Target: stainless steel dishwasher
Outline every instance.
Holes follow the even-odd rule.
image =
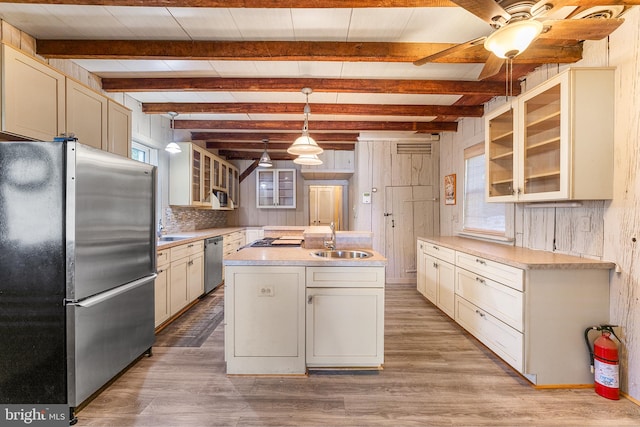
[[[222,271],[223,249],[223,236],[213,237],[214,238],[205,239],[205,249],[204,272],[204,289],[205,293],[210,292],[222,283]]]

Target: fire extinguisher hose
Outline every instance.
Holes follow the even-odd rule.
[[[605,325],[594,326],[587,328],[584,333],[585,341],[590,357],[590,363],[591,373],[595,372],[594,371],[594,351],[589,341],[589,337],[588,336],[589,332],[593,330],[602,331],[604,330],[609,332],[620,342],[622,341],[618,338],[613,329],[616,325],[603,324]]]

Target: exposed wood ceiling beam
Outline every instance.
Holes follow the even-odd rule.
[[[348,115],[387,116],[438,116],[463,117],[479,117],[483,115],[484,109],[482,105],[472,106],[413,105],[347,104],[311,104],[311,109],[314,114]],[[170,111],[181,113],[239,114],[302,114],[304,109],[304,103],[142,103],[142,112],[149,114],[166,113]]]
[[[233,142],[237,141],[254,142],[266,139],[270,142],[285,142],[292,143],[300,134],[299,132],[293,133],[264,132],[262,133],[238,132],[191,132],[191,141],[228,141]],[[317,133],[311,132],[308,134],[318,142],[356,142],[359,135],[357,132],[351,133]],[[301,131],[301,128],[296,130]]]
[[[258,142],[251,142],[207,141],[206,146],[209,149],[222,149],[245,150],[259,150],[260,154],[264,149],[264,143]],[[325,142],[317,141],[322,148],[326,150],[347,151],[352,151],[356,148],[354,143],[345,143]],[[290,145],[290,143],[277,143],[269,142],[267,146],[270,154],[272,150],[280,150],[285,151]]]
[[[243,151],[225,150],[221,150],[217,153],[226,159],[231,160],[241,159],[248,160],[258,159],[261,155],[262,151],[257,152]],[[269,155],[272,160],[294,160],[297,156],[289,154],[285,152],[269,152]]]
[[[310,121],[309,126],[312,130],[333,131],[412,131],[420,133],[431,133],[457,131],[457,122],[406,122],[384,121]],[[210,121],[200,120],[178,120],[174,122],[175,129],[215,129],[224,130],[235,129],[258,130],[275,130],[279,131],[288,130],[302,130],[301,122],[293,121],[261,121],[239,120],[222,121],[214,120]]]
[[[316,92],[365,93],[438,94],[471,95],[487,95],[494,96],[504,93],[504,83],[492,81],[420,80],[351,79],[324,78],[218,78],[196,77],[194,78],[102,78],[102,89],[108,92],[181,91],[220,91],[271,92],[300,92],[303,87],[310,87]],[[514,87],[514,95],[519,94],[519,88]]]
[[[393,8],[416,7],[454,7],[458,5],[446,0],[321,0],[293,0],[289,1],[279,0],[94,0],[90,1],[84,0],[0,0],[1,3],[48,4],[83,5],[118,6],[170,7],[198,7],[221,8]]]
[[[449,43],[411,43],[363,42],[291,41],[179,41],[157,40],[58,40],[40,39],[36,41],[37,53],[47,58],[74,59],[133,59],[196,60],[311,61],[380,62],[414,62],[457,45]],[[575,40],[544,40],[545,34],[513,62],[521,63],[541,63],[545,62],[564,63],[574,62],[580,59],[582,50],[580,43]],[[472,48],[461,50],[441,58],[436,57],[432,62],[456,63],[481,63],[487,60],[489,53],[481,44]]]

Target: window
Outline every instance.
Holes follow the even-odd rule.
[[[145,163],[151,163],[151,148],[136,142],[132,140],[131,154],[131,158],[139,161]]]
[[[487,203],[485,200],[485,187],[486,183],[485,176],[485,165],[484,144],[478,144],[466,149],[464,153],[465,161],[465,174],[463,204],[463,232],[497,237],[499,236],[506,237],[507,228],[506,219],[507,206],[502,203]]]

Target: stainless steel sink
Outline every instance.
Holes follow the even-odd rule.
[[[318,251],[312,252],[313,255],[320,257],[328,258],[349,259],[368,258],[374,255],[370,252],[359,250],[322,250]]]
[[[187,236],[163,236],[158,238],[158,242],[170,242],[182,240],[190,238]]]

